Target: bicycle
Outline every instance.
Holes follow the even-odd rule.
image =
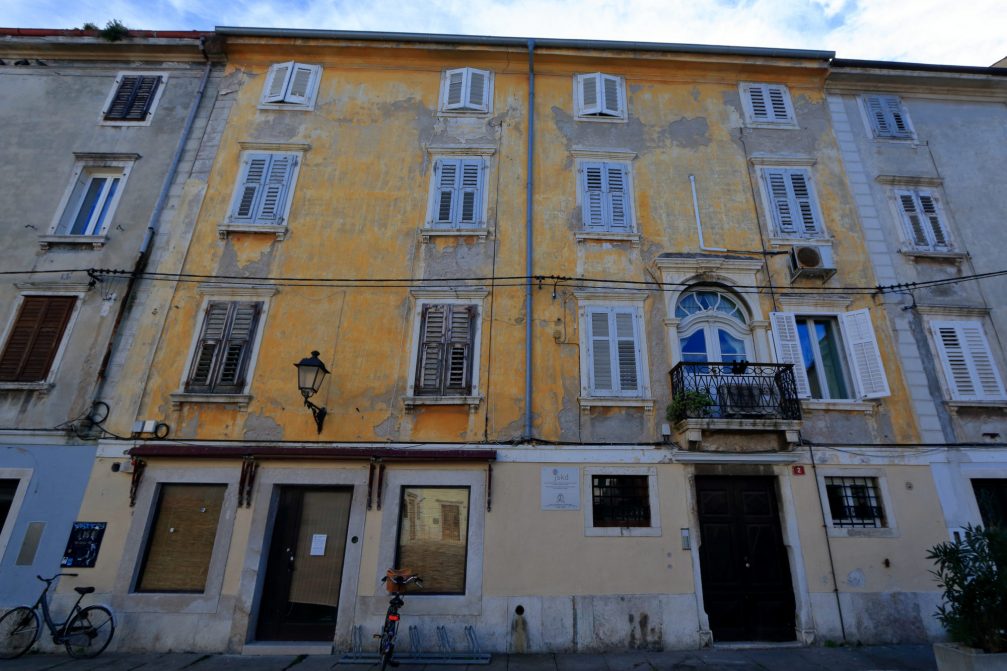
[[[114,620],[111,612],[105,606],[95,605],[81,608],[80,604],[84,596],[95,591],[95,587],[74,587],[79,596],[65,621],[57,623],[53,620],[47,599],[48,591],[58,577],[77,577],[77,573],[59,573],[48,579],[38,575],[38,579],[46,584],[34,606],[18,606],[4,613],[0,620],[0,659],[12,659],[22,656],[32,647],[40,633],[40,619],[37,611],[41,609],[43,619],[56,645],[64,644],[70,656],[77,658],[92,658],[101,653],[108,645],[114,633]]]
[[[389,569],[386,574],[380,581],[386,585],[387,591],[392,594],[383,625],[382,632],[373,636],[380,639],[379,646],[379,654],[381,661],[381,670],[385,671],[387,667],[396,667],[400,664],[393,659],[398,626],[400,620],[399,609],[405,604],[402,596],[405,592],[408,585],[413,584],[422,589],[422,580],[419,576],[413,575],[409,569]]]

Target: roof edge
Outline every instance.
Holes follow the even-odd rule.
[[[1007,68],[987,66],[967,66],[888,61],[834,58],[831,63],[833,69],[883,69],[899,71],[909,71],[934,72],[952,74],[974,74],[996,76],[1007,76]]]

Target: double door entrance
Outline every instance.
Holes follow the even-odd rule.
[[[263,584],[256,633],[256,640],[311,641],[333,641],[346,547],[352,488],[290,486],[280,488],[269,546],[265,577]]]
[[[783,542],[774,477],[766,477],[716,476],[696,476],[695,483],[701,540],[700,557],[703,598],[715,641],[782,641],[795,639],[795,603],[788,558]]]

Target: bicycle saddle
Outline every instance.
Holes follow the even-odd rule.
[[[74,590],[79,594],[83,596],[94,592],[96,587],[90,586],[88,587],[75,587]]]

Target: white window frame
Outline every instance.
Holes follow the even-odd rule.
[[[105,154],[76,152],[73,171],[58,205],[46,235],[39,237],[41,247],[45,249],[54,244],[80,244],[100,248],[108,241],[108,232],[114,218],[135,161],[140,158],[138,154]],[[120,180],[115,193],[107,203],[106,214],[100,226],[89,233],[79,234],[70,234],[60,230],[65,218],[69,216],[74,217],[82,204],[91,178],[96,176],[118,176]],[[78,185],[82,188],[76,193]]]
[[[739,91],[745,116],[746,126],[761,128],[791,128],[795,130],[798,126],[789,90],[785,84],[758,82],[739,82]],[[771,91],[778,91],[782,93],[782,98],[785,109],[785,117],[777,117],[774,112],[770,117],[762,119],[756,118],[752,102],[752,90],[762,90],[768,109],[772,113],[772,105],[770,101]]]
[[[47,391],[53,386],[58,375],[60,365],[65,354],[76,322],[89,289],[87,285],[51,283],[38,283],[39,288],[27,288],[21,291],[13,305],[5,327],[0,337],[0,353],[6,349],[7,342],[19,314],[25,298],[29,296],[72,296],[76,298],[75,304],[68,320],[59,346],[54,356],[45,380],[32,382],[0,382],[0,390],[26,390]],[[20,285],[30,287],[32,284]]]
[[[773,242],[783,243],[790,242],[825,241],[829,239],[820,205],[814,176],[810,168],[805,165],[785,163],[757,165],[762,200],[769,232]],[[792,173],[799,173],[803,175],[808,189],[811,210],[817,230],[813,232],[794,231],[790,232],[782,230],[778,211],[776,207],[770,182],[770,173],[781,171],[788,175]],[[788,201],[793,216],[798,217],[800,212],[799,202],[793,190],[792,182],[788,177],[785,181],[788,197]],[[803,222],[798,225],[803,229]]]
[[[454,154],[440,153],[433,156],[427,206],[427,214],[422,232],[426,235],[448,234],[454,232],[481,231],[487,229],[487,218],[488,206],[487,187],[490,168],[488,155],[480,154]],[[460,222],[441,223],[436,221],[440,190],[438,184],[441,167],[445,161],[480,161],[479,174],[478,201],[476,208],[476,222],[472,224],[464,224]]]
[[[653,401],[649,376],[649,362],[644,314],[644,308],[647,297],[645,293],[628,292],[624,294],[611,292],[593,292],[586,290],[577,290],[574,294],[578,302],[580,370],[581,389],[579,402],[582,408],[594,406],[639,406],[648,409],[653,409]],[[590,313],[598,309],[610,310],[617,309],[632,312],[638,357],[637,356],[639,390],[632,392],[595,393],[592,387],[593,373],[592,373]],[[619,373],[617,367],[613,372],[613,377]]]
[[[873,138],[878,140],[904,142],[909,141],[915,141],[917,137],[907,110],[900,96],[889,94],[864,93],[859,96],[861,116],[865,127],[870,131]],[[883,134],[870,110],[870,102],[871,98],[876,98],[882,106],[884,115],[891,131]],[[886,106],[893,99],[897,105],[907,132],[902,135],[897,131],[893,116]]]
[[[951,234],[947,211],[943,206],[942,199],[935,189],[925,187],[895,186],[891,190],[890,198],[898,219],[901,223],[901,229],[906,248],[912,252],[925,252],[952,253],[956,249]],[[924,234],[928,241],[928,245],[921,245],[916,242],[908,215],[903,208],[901,199],[904,195],[912,198],[917,211]],[[929,197],[933,203],[938,223],[945,240],[944,246],[937,244],[932,224],[923,211],[921,196]]]
[[[413,300],[413,313],[406,392],[404,403],[407,410],[423,405],[468,405],[471,411],[475,411],[483,400],[479,386],[481,367],[481,338],[485,313],[484,302],[488,292],[484,287],[459,287],[458,289],[444,288],[435,288],[413,289],[410,293]],[[471,390],[468,396],[437,396],[417,395],[415,389],[423,311],[424,306],[441,304],[462,305],[474,305],[477,311],[473,334],[471,373]]]
[[[491,114],[493,110],[494,78],[494,71],[468,67],[443,70],[441,76],[441,81],[438,108],[441,116],[470,116]],[[473,73],[482,74],[485,78],[484,105],[474,107],[469,105]],[[450,105],[448,101],[450,78],[454,73],[461,73],[462,79],[462,103],[455,105]]]
[[[382,505],[381,538],[378,566],[394,566],[401,513],[401,488],[406,487],[469,487],[469,517],[465,593],[457,595],[423,595],[421,591],[410,595],[410,612],[419,615],[479,615],[483,607],[483,579],[487,476],[485,468],[460,470],[405,469],[392,467],[386,471]],[[378,581],[384,574],[380,572],[375,576],[374,596],[368,598],[370,615],[379,615],[385,612],[387,601],[383,585]]]
[[[289,233],[289,218],[301,166],[304,160],[304,153],[309,149],[309,145],[297,144],[282,145],[276,144],[264,144],[241,142],[242,151],[239,155],[239,163],[232,194],[224,221],[218,225],[218,237],[225,238],[230,232],[259,233],[274,234],[279,241],[285,239]],[[248,162],[260,156],[286,156],[292,159],[293,163],[284,192],[284,202],[274,223],[266,222],[258,223],[253,216],[250,221],[236,218],[237,209],[241,199]]]
[[[582,499],[585,503],[584,507],[585,537],[658,537],[662,535],[656,466],[628,467],[618,466],[616,467],[585,467],[582,480]],[[650,513],[650,524],[646,527],[599,527],[594,525],[593,475],[610,475],[647,476]]]
[[[266,109],[300,111],[310,111],[314,110],[322,72],[322,66],[288,61],[288,62],[272,64],[266,74],[258,106],[259,109]],[[306,90],[306,94],[303,98],[293,95],[290,90],[294,79],[294,72],[299,69],[310,71],[310,78]],[[270,87],[279,70],[284,66],[288,68],[285,78],[282,92],[276,100],[268,100]]]
[[[619,122],[624,123],[628,121],[628,101],[626,93],[626,83],[624,77],[601,72],[575,74],[573,78],[573,97],[576,120],[583,121],[606,122]],[[583,82],[590,78],[594,78],[598,84],[599,100],[598,104],[592,107],[587,106],[583,98]],[[604,100],[603,87],[606,79],[615,81],[617,87],[618,109],[607,108]]]
[[[19,481],[13,497],[6,521],[0,527],[0,562],[2,562],[22,508],[33,473],[33,468],[0,468],[0,479]]]
[[[632,165],[630,160],[606,158],[591,158],[583,156],[576,160],[577,176],[577,204],[581,212],[581,222],[580,237],[598,236],[603,237],[626,237],[633,240],[638,234],[636,214],[635,192]],[[586,196],[587,192],[587,168],[595,164],[600,164],[604,170],[611,166],[616,166],[622,169],[624,177],[625,206],[627,211],[627,226],[625,230],[613,229],[613,223],[606,207],[604,226],[596,228],[587,226]]]
[[[774,346],[777,363],[793,363],[798,396],[801,400],[838,406],[852,402],[880,399],[892,395],[877,336],[868,308],[841,312],[817,309],[804,309],[795,307],[785,312],[770,313]],[[793,330],[794,339],[798,337],[796,320],[810,318],[828,318],[835,319],[843,345],[842,352],[844,359],[845,371],[848,375],[854,396],[846,399],[812,398],[810,385],[805,370],[799,340],[784,342],[779,334]],[[866,389],[863,378],[873,373],[879,372],[872,389]],[[863,329],[865,318],[871,338],[865,340]]]
[[[945,398],[955,402],[967,404],[973,402],[980,404],[992,402],[1001,404],[1007,401],[1007,391],[1004,386],[1004,379],[1000,363],[986,333],[985,320],[980,318],[956,317],[948,317],[932,318],[927,320],[929,334],[931,339],[933,350],[940,365],[945,393]],[[953,381],[953,376],[946,350],[938,334],[938,328],[954,327],[966,358],[965,364],[976,393],[970,395],[962,393]],[[972,345],[979,345],[985,349],[979,353],[987,358],[994,381],[999,388],[999,393],[987,393],[981,389],[979,374],[976,370],[975,352],[971,349],[965,352],[966,345],[962,337],[962,328],[970,328],[978,338]]]
[[[857,537],[892,538],[900,536],[894,508],[889,490],[885,470],[878,468],[819,467],[816,472],[820,500],[823,508],[827,534],[831,537]],[[885,526],[874,528],[834,527],[827,494],[826,481],[828,477],[851,478],[870,478],[876,481],[878,499],[882,507]]]
[[[178,390],[170,395],[173,410],[179,410],[182,403],[215,403],[236,405],[239,411],[246,411],[253,397],[250,392],[261,345],[265,333],[271,299],[277,292],[275,285],[251,285],[216,283],[205,283],[197,286],[197,292],[203,297],[197,312],[188,350],[181,373]],[[237,394],[221,393],[186,392],[186,385],[200,342],[208,305],[212,302],[260,302],[261,307],[245,374],[245,383],[242,392]]]
[[[152,122],[158,105],[167,84],[169,76],[167,72],[147,71],[122,71],[117,74],[114,84],[99,112],[98,123],[103,126],[149,126]],[[104,118],[122,83],[123,78],[127,76],[155,76],[160,77],[161,81],[149,106],[147,114],[144,120],[133,121],[129,120],[108,120]]]

